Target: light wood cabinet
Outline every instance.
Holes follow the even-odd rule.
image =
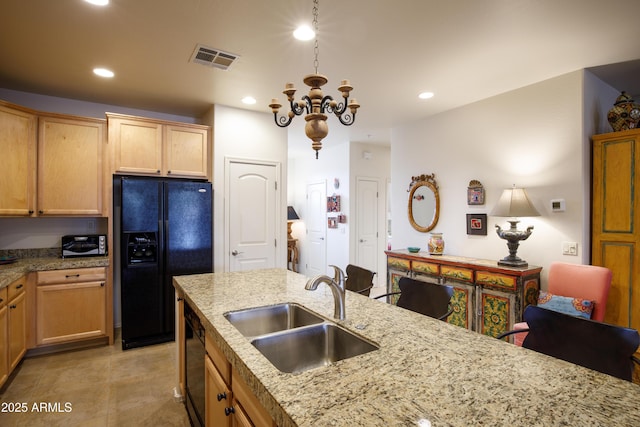
[[[0,215],[19,216],[28,216],[34,213],[35,207],[36,151],[37,131],[37,116],[31,111],[0,101],[0,150],[2,154],[0,158],[0,209]]]
[[[189,178],[210,179],[210,156],[209,126],[172,122],[108,113],[108,132],[112,153],[114,173],[149,175],[168,177],[182,177]]]
[[[271,417],[257,399],[251,390],[233,368],[217,345],[206,334],[205,339],[206,354],[205,358],[206,374],[206,394],[205,417],[207,427],[230,426],[276,426]]]
[[[496,261],[476,259],[446,255],[432,256],[425,254],[412,254],[407,251],[387,251],[387,267],[388,273],[387,282],[388,292],[399,292],[398,281],[404,276],[434,283],[450,285],[455,289],[452,298],[453,313],[447,318],[447,322],[459,326],[490,336],[496,336],[503,332],[513,329],[514,324],[522,320],[523,311],[528,304],[535,303],[539,292],[541,267],[532,266],[517,268],[498,266]],[[390,301],[395,305],[397,298]]]
[[[640,329],[640,215],[640,192],[640,129],[626,131],[616,132],[593,136],[592,175],[592,203],[591,264],[610,268],[613,273],[604,322]]]
[[[63,343],[106,336],[106,300],[107,276],[105,267],[87,268],[37,272],[36,301],[36,342],[38,346]]]
[[[39,215],[73,215],[100,216],[104,215],[103,204],[103,166],[105,131],[105,120],[56,115],[43,115],[39,118],[38,133],[38,155],[37,202]]]
[[[5,382],[9,375],[18,364],[26,352],[27,334],[26,280],[26,276],[13,282],[6,288],[0,291],[0,335],[0,386]]]
[[[8,318],[7,295],[7,288],[0,289],[0,388],[6,381],[9,374],[9,370],[8,337],[9,339],[8,330]]]

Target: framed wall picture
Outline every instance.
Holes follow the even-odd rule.
[[[341,211],[340,202],[340,196],[334,194],[334,195],[327,197],[327,212],[339,212]]]
[[[480,182],[476,180],[469,181],[467,196],[467,201],[468,205],[484,205],[484,190],[483,186]]]
[[[466,214],[467,222],[467,235],[487,235],[487,214]]]

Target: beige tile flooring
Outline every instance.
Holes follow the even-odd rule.
[[[23,360],[11,382],[0,393],[0,427],[21,426],[84,426],[189,426],[189,420],[183,403],[174,401],[173,391],[176,381],[176,359],[175,342],[122,351],[120,339],[116,339],[115,345],[28,358]],[[4,412],[15,408],[15,404],[26,403],[27,411],[23,413],[12,413]],[[36,409],[43,403],[55,409],[57,403],[60,411],[40,412]],[[71,410],[64,413],[66,406]]]

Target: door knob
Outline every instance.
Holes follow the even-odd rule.
[[[234,250],[230,253],[234,256],[238,256],[236,255],[240,254],[244,252],[240,252],[236,250]]]

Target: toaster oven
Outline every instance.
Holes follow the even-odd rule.
[[[107,240],[106,235],[93,234],[91,235],[70,235],[62,236],[62,258],[80,257],[107,256]]]

